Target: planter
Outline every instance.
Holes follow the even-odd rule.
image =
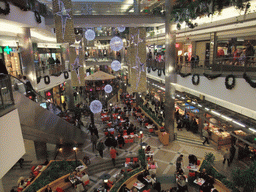
[[[65,161],[61,161],[51,160],[45,169],[45,170],[40,173],[27,188],[24,189],[23,192],[32,192],[36,191],[39,192],[43,192],[46,188],[47,184],[48,186],[49,184],[54,192],[58,186],[59,187],[63,189],[67,188],[72,185],[71,184],[70,182],[65,182],[65,180],[69,175],[76,168],[75,161],[73,160]],[[82,165],[84,165],[86,169],[87,168],[81,160],[78,160],[78,162],[77,166]]]

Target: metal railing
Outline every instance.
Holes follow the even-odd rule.
[[[36,67],[36,76],[38,77],[48,75],[56,75],[62,73],[60,72],[68,71],[68,70],[64,64],[62,65],[49,65],[44,67],[40,66],[41,67]]]

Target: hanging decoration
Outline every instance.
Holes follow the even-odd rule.
[[[6,1],[8,0],[4,0],[5,5],[5,9],[2,9],[0,6],[0,14],[8,15],[10,12],[10,4]]]
[[[68,19],[72,19],[70,14],[71,10],[72,9],[66,9],[64,4],[63,1],[59,0],[58,0],[59,10],[59,11],[55,13],[57,15],[61,17],[62,29],[62,37],[64,41],[64,37],[66,28],[66,23]]]
[[[121,68],[121,63],[117,60],[113,60],[113,63],[112,61],[111,66],[112,70],[117,71],[119,71]]]
[[[34,11],[34,15],[35,15],[36,22],[40,24],[42,22],[41,17],[38,11]]]
[[[226,88],[230,90],[234,88],[235,86],[235,76],[231,74],[232,75],[227,75],[225,79],[225,84]]]
[[[215,79],[221,76],[221,74],[217,74],[213,75],[204,73],[202,74],[209,80]]]
[[[112,38],[110,42],[110,46],[113,51],[118,51],[122,49],[123,47],[123,42],[121,38],[116,36]]]
[[[69,74],[68,71],[67,71],[62,72],[64,73],[64,78],[67,79],[69,78]]]
[[[79,69],[81,66],[79,62],[79,56],[77,56],[73,64],[71,64],[73,72],[74,71],[75,71],[78,79],[79,84],[81,84],[80,76],[80,72]]]
[[[92,29],[88,29],[85,33],[85,38],[90,41],[95,39],[95,33]]]
[[[37,84],[39,84],[41,80],[41,76],[37,77]]]
[[[91,102],[90,107],[91,112],[95,114],[96,113],[100,113],[102,110],[102,104],[99,100],[95,100]]]
[[[243,77],[247,83],[249,83],[251,87],[256,88],[256,82],[253,82],[250,78],[245,72],[243,75]]]
[[[105,92],[107,93],[111,93],[112,91],[113,90],[111,85],[107,84],[104,88]]]
[[[180,76],[184,78],[190,76],[192,74],[190,73],[185,74],[180,72],[181,73],[178,73]]]
[[[194,74],[192,77],[192,81],[193,85],[198,85],[200,81],[200,77],[199,74]]]
[[[158,69],[158,76],[160,77],[162,73],[162,70],[160,69]]]
[[[147,67],[147,72],[150,73],[151,71],[151,67]]]
[[[123,26],[122,27],[118,27],[116,28],[120,31],[118,32],[124,32],[126,28]]]
[[[45,84],[48,84],[46,85],[50,84],[50,78],[47,74],[45,77],[44,75],[44,80]]]

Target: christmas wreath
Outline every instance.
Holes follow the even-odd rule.
[[[45,77],[44,75],[44,80],[45,84],[50,84],[50,78],[47,74]]]
[[[215,79],[221,76],[221,74],[217,74],[213,75],[204,73],[202,74],[209,80]]]
[[[39,84],[41,80],[41,76],[37,77],[37,84]]]
[[[245,72],[243,75],[243,77],[247,83],[249,83],[251,87],[256,88],[256,82],[253,82],[250,78]]]
[[[67,79],[69,78],[69,73],[66,71],[64,71],[64,78]]]
[[[6,1],[8,0],[4,0],[5,5],[5,9],[2,9],[0,6],[0,14],[8,15],[10,12],[10,6],[8,2]]]
[[[152,72],[151,71],[151,67],[148,67],[147,70],[148,73]]]
[[[180,76],[184,78],[189,76],[190,75],[192,74],[190,73],[185,74],[183,73],[179,73]]]
[[[234,88],[235,84],[235,76],[233,75],[229,75],[227,76],[226,76],[225,80],[225,84],[226,88],[231,90],[232,89]],[[230,80],[232,79],[232,81],[230,84]]]
[[[160,69],[158,69],[158,76],[161,76],[162,72],[162,70]]]
[[[200,79],[199,74],[194,74],[192,77],[192,81],[193,85],[198,85],[200,81]]]
[[[37,23],[41,23],[42,21],[41,22],[41,17],[38,11],[34,11],[35,18]]]

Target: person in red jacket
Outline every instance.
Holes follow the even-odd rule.
[[[110,151],[110,155],[112,159],[113,164],[115,167],[115,161],[117,153],[117,151],[113,148],[115,147],[111,147]]]

